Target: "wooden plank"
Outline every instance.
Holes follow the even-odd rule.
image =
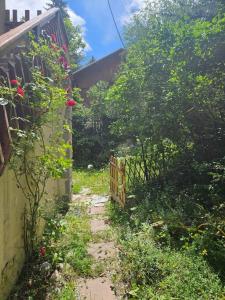
[[[29,21],[30,19],[30,10],[25,10],[25,22]]]
[[[0,50],[1,52],[7,49],[11,46],[17,44],[19,40],[23,37],[29,32],[36,27],[40,25],[44,26],[44,24],[51,20],[56,14],[59,10],[58,8],[53,8],[38,16],[27,22],[26,22],[19,26],[2,35],[1,34],[0,45]]]
[[[0,145],[0,163],[1,165],[4,164],[5,160],[4,159],[3,150],[1,144]]]
[[[119,203],[121,207],[125,207],[126,195],[126,174],[125,163],[121,162],[119,163],[118,159],[114,157],[110,157],[110,189],[111,199]]]
[[[18,22],[17,12],[18,11],[14,9],[13,12],[13,22],[16,23]]]
[[[9,22],[10,20],[10,10],[6,9],[8,10],[5,10],[5,22]]]

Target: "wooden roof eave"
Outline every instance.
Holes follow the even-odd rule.
[[[49,10],[38,16],[7,32],[0,36],[0,55],[5,54],[3,53],[7,51],[12,47],[13,47],[22,39],[26,36],[26,34],[34,29],[39,26],[43,27],[46,24],[54,18],[59,11],[59,9],[57,8],[53,8]]]

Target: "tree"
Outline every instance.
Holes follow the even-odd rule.
[[[47,3],[47,6],[49,9],[55,7],[59,8],[61,12],[63,18],[67,18],[69,17],[67,7],[67,3],[63,0],[49,0],[52,2]]]
[[[83,51],[85,47],[86,46],[83,38],[82,33],[80,26],[74,26],[70,18],[65,18],[64,21],[65,26],[68,37],[69,43],[69,53],[72,63],[72,69],[76,69],[77,67],[77,65],[83,57]]]
[[[73,144],[75,156],[74,155],[75,164],[81,166],[87,166],[88,163],[90,163],[97,167],[104,165],[107,163],[112,149],[115,149],[118,144],[118,138],[110,132],[110,126],[112,122],[108,106],[106,100],[106,94],[109,83],[103,81],[99,81],[95,86],[91,87],[88,93],[88,98],[90,101],[89,107],[86,107],[80,104],[79,105],[74,113],[73,118],[74,137]]]
[[[207,0],[160,0],[155,5],[149,2],[143,10],[135,16],[126,29],[126,36],[128,47],[126,59],[113,86],[109,90],[107,96],[112,112],[111,117],[115,120],[111,126],[114,133],[136,139],[135,150],[131,155],[136,155],[141,162],[141,170],[148,171],[144,186],[138,186],[139,190],[144,191],[139,200],[145,199],[148,204],[145,209],[155,209],[152,219],[157,215],[173,228],[177,223],[186,224],[178,229],[182,231],[185,226],[190,229],[184,234],[185,238],[189,235],[191,243],[195,244],[196,251],[207,249],[207,259],[220,275],[225,279],[224,208],[225,180],[225,108],[224,104],[225,94],[225,1]],[[175,236],[179,240],[178,230],[171,230],[171,237]],[[223,233],[218,235],[218,228],[222,228]],[[193,231],[198,238],[193,238]],[[172,220],[171,215],[177,220]]]

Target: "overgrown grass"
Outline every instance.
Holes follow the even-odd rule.
[[[87,249],[92,237],[91,234],[89,218],[86,204],[72,204],[68,212],[65,216],[59,213],[46,219],[47,223],[45,232],[41,243],[38,247],[33,259],[29,264],[25,265],[23,272],[10,298],[8,299],[39,300],[47,299],[52,300],[76,300],[76,281],[79,276],[92,276],[95,271],[93,267],[94,262],[92,257],[88,253]],[[40,249],[45,249],[44,254],[40,255]]]
[[[81,192],[83,188],[89,188],[93,194],[105,195],[108,194],[109,190],[109,172],[108,168],[103,168],[105,169],[97,170],[77,169],[73,171],[73,193],[77,193]]]
[[[224,299],[224,289],[220,280],[216,273],[212,271],[202,256],[196,254],[192,252],[183,250],[176,251],[168,246],[163,246],[155,243],[155,231],[150,224],[149,219],[147,223],[145,218],[141,218],[138,206],[128,208],[125,210],[120,209],[117,204],[109,204],[109,214],[113,225],[117,233],[120,251],[118,272],[115,276],[115,283],[123,282],[125,287],[124,296],[127,295],[128,299],[159,300],[167,299],[192,300]]]
[[[74,204],[63,220],[60,221],[59,238],[55,239],[55,232],[54,228],[50,230],[49,235],[47,235],[47,240],[50,240],[49,252],[49,256],[50,260],[56,264],[62,262],[68,264],[73,268],[74,272],[78,275],[83,275],[90,274],[91,270],[92,261],[91,257],[87,254],[87,246],[91,238],[91,233],[89,219],[90,219],[87,213],[87,206],[79,204]],[[48,254],[48,247],[46,247],[47,251]]]

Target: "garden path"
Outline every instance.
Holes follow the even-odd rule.
[[[105,206],[108,200],[108,196],[91,195],[89,189],[83,189],[80,194],[74,196],[73,200],[76,202],[84,203],[88,204],[89,213],[90,217],[90,223],[91,229],[93,236],[93,241],[89,245],[88,252],[95,260],[96,264],[100,263],[103,267],[102,273],[96,278],[80,278],[78,281],[78,291],[80,300],[116,300],[117,298],[115,295],[111,279],[110,268],[108,268],[111,259],[116,256],[117,250],[113,241],[103,239],[99,238],[101,236],[105,236],[110,228],[105,212]],[[94,238],[98,236],[98,238],[98,239]]]

